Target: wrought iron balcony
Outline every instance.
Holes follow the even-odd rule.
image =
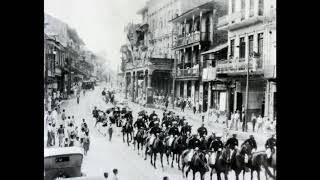
[[[238,59],[233,59],[229,60],[223,60],[217,61],[216,68],[217,74],[230,74],[245,73],[247,69],[247,61]],[[254,58],[250,60],[249,61],[249,68],[250,72],[254,72],[257,73],[261,72],[262,74],[262,62],[263,64],[262,58]]]
[[[200,75],[200,73],[199,68],[191,68],[187,69],[180,69],[176,70],[176,77],[178,78],[193,77],[199,77]]]
[[[183,37],[178,37],[178,39],[177,40],[173,42],[173,48],[175,48],[188,45],[202,41],[207,41],[209,40],[208,36],[209,38],[209,33],[203,32],[196,31],[198,32],[194,32],[187,35]]]

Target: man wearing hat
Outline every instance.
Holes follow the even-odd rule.
[[[207,145],[209,150],[211,143],[216,139],[216,135],[213,131],[211,135],[209,135],[208,141]]]
[[[187,135],[188,131],[190,135],[191,133],[191,126],[187,124],[189,123],[187,121],[184,125],[183,127],[182,125],[181,132],[182,135]]]
[[[151,136],[149,142],[149,146],[150,146],[152,145],[154,141],[157,136],[157,133],[158,135],[161,131],[161,128],[159,127],[159,123],[158,121],[154,121],[154,127],[151,128],[150,131]]]
[[[207,135],[207,130],[204,125],[204,124],[203,122],[200,128],[199,127],[197,131],[200,137],[201,138]]]
[[[150,121],[154,119],[154,116],[158,116],[157,115],[154,110],[150,115],[149,118]]]
[[[169,125],[172,126],[172,121],[171,120],[167,118],[168,119],[164,119],[162,122],[161,126],[165,125],[165,126],[168,130]]]
[[[179,121],[179,125],[182,126],[183,126],[186,119],[185,120],[185,116],[183,116]]]
[[[214,165],[216,161],[216,159],[218,159],[221,154],[223,148],[223,144],[221,140],[222,134],[217,132],[216,137],[211,143],[209,147],[209,150],[213,150],[213,152],[209,159],[209,164],[213,164]]]
[[[137,130],[135,130],[134,135],[135,138],[136,136],[138,131],[143,128],[146,128],[146,125],[144,121],[143,120],[141,115],[139,115],[136,122],[134,123],[133,127],[137,128]]]
[[[177,128],[178,125],[175,121],[173,124],[173,127],[170,128],[168,134],[174,136],[179,136],[180,135],[178,127]]]
[[[250,135],[248,140],[247,138],[241,145],[241,146],[247,143],[252,147],[252,152],[256,151],[257,147],[257,144],[255,140],[253,135]]]
[[[238,144],[239,144],[237,137],[236,133],[235,135],[234,133],[231,138],[228,139],[225,145],[225,147],[229,148],[230,149],[231,149],[230,157],[232,157],[233,153],[235,153],[235,152],[234,150],[238,148]]]
[[[199,147],[201,143],[199,139],[198,140],[198,135],[196,134],[194,135],[192,135],[189,139],[187,143],[188,144],[188,148],[190,149],[187,155],[186,156],[188,162],[190,162],[195,152],[197,152],[199,149]]]
[[[275,134],[272,134],[271,136],[266,142],[265,146],[268,159],[272,159],[271,158],[272,153],[274,153],[276,148],[276,141]]]

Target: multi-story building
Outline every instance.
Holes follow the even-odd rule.
[[[225,15],[227,7],[225,1],[210,1],[194,7],[171,20],[171,22],[175,25],[173,34],[175,35],[172,48],[175,52],[175,58],[173,74],[175,82],[174,81],[175,98],[187,98],[190,106],[198,104],[200,105],[201,110],[206,111],[208,107],[208,88],[209,84],[207,79],[202,79],[203,69],[207,72],[207,68],[209,65],[209,59],[203,59],[202,53],[208,51],[209,49],[227,41],[227,31],[218,31],[216,25],[218,21],[218,17]]]
[[[145,4],[147,5],[137,12],[142,16],[142,23],[137,25],[131,24],[126,28],[128,37],[130,44],[125,50],[124,54],[128,55],[125,67],[126,96],[129,91],[132,99],[139,101],[139,97],[141,97],[142,101],[150,104],[154,103],[152,97],[161,95],[164,96],[172,96],[172,90],[173,80],[172,73],[174,58],[174,51],[172,48],[172,43],[175,37],[173,34],[174,26],[170,21],[184,12],[208,0],[150,0]]]
[[[218,28],[222,30],[228,30],[228,56],[226,60],[222,58],[216,62],[216,69],[217,77],[224,79],[227,90],[227,111],[232,112],[239,109],[242,113],[246,108],[248,111],[248,120],[253,113],[267,117],[274,120],[276,111],[275,107],[276,101],[276,20],[276,0],[229,0],[228,10],[228,14],[224,17],[219,18]],[[249,81],[247,82],[247,77],[249,77]],[[248,91],[245,90],[248,86]]]

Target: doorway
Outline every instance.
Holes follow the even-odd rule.
[[[243,97],[243,94],[241,92],[237,92],[237,97],[236,110],[239,110],[241,114],[242,110],[243,100],[242,101]]]

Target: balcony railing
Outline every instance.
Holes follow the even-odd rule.
[[[217,61],[216,68],[217,66],[217,70],[216,70],[218,74],[233,73],[241,73],[246,72],[247,68],[247,61],[241,61],[238,59],[234,59],[232,60],[227,60]],[[255,58],[249,61],[249,70],[254,72],[262,70],[262,58]]]
[[[209,36],[208,36],[209,34],[205,32],[201,32],[197,31],[199,32],[194,32],[189,34],[184,37],[179,37],[175,42],[174,40],[173,45],[174,49],[176,47],[183,46],[195,43],[202,41],[207,41]]]
[[[224,15],[226,16],[223,16],[219,18],[218,19],[217,27],[222,27],[228,25],[228,15]]]
[[[190,68],[188,69],[180,69],[176,70],[176,73],[177,77],[199,77],[200,74],[199,69],[200,68]]]

